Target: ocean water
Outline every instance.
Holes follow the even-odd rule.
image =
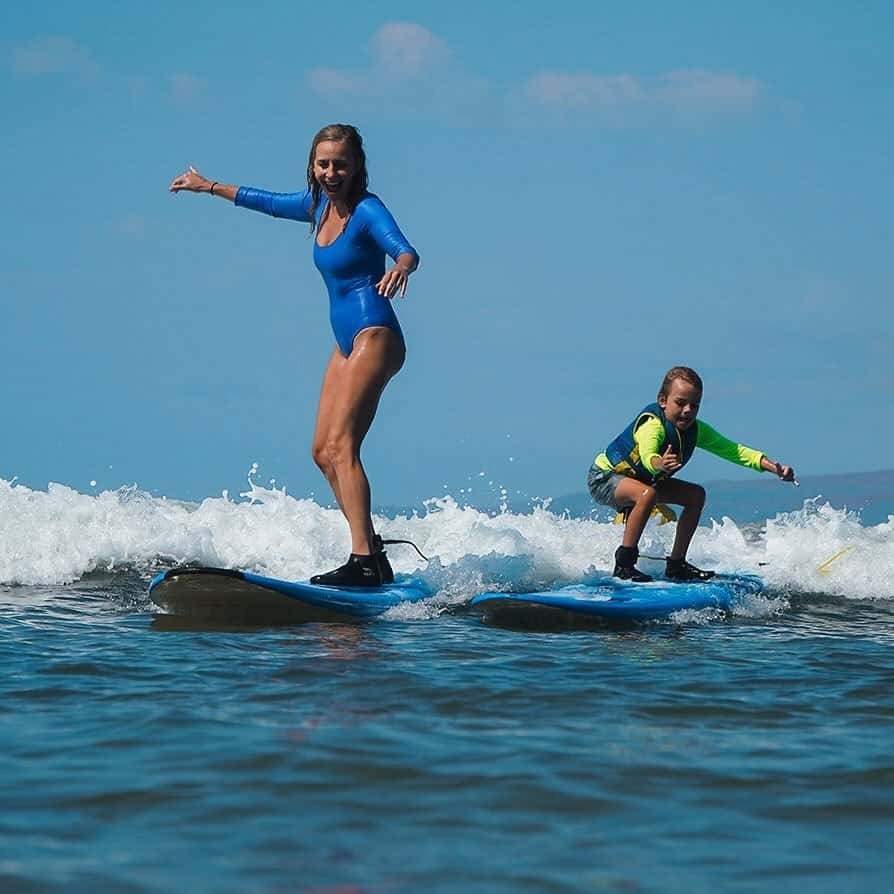
[[[815,892],[889,890],[894,882],[894,755],[894,516],[872,521],[805,491],[801,507],[756,521],[706,520],[689,554],[694,562],[725,571],[761,574],[766,590],[731,614],[704,612],[633,627],[550,633],[489,627],[468,604],[483,589],[531,590],[569,583],[610,565],[620,529],[599,519],[556,513],[544,505],[486,513],[444,496],[417,512],[378,520],[384,536],[414,539],[432,560],[427,566],[409,548],[390,548],[395,571],[424,578],[433,598],[360,625],[316,624],[249,630],[193,626],[155,614],[145,592],[159,570],[188,561],[298,579],[342,561],[349,544],[339,512],[251,481],[245,492],[189,504],[147,495],[135,487],[87,495],[57,484],[40,491],[0,479],[0,892],[369,892],[776,891],[806,884]],[[674,526],[649,527],[641,549],[657,556],[668,550]]]

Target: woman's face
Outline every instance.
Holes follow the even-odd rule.
[[[345,141],[322,141],[317,145],[314,160],[314,175],[327,197],[330,201],[347,196],[352,181],[357,172],[357,163]]]

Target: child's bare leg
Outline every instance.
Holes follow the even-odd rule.
[[[633,478],[628,478],[618,484],[615,493],[616,502],[622,506],[630,501],[634,504],[629,513],[621,546],[632,548],[637,546],[657,499],[656,489]]]
[[[682,506],[683,510],[677,522],[676,534],[670,558],[674,560],[685,559],[688,549],[699,522],[705,502],[706,495],[704,488],[699,485],[680,480],[664,479],[656,484],[656,500]]]

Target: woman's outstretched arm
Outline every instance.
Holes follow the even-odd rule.
[[[309,210],[310,196],[307,190],[296,193],[278,193],[246,187],[240,187],[211,180],[201,175],[191,164],[186,172],[174,179],[168,190],[175,193],[182,191],[208,193],[226,199],[240,206],[276,217],[303,222],[310,222]]]

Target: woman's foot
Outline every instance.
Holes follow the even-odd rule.
[[[347,562],[333,571],[311,577],[310,583],[316,585],[338,587],[376,587],[393,583],[393,572],[385,554],[382,549],[372,555],[351,554]]]
[[[615,559],[616,563],[613,576],[623,580],[627,580],[639,583],[651,582],[653,578],[634,567],[639,555],[638,547],[629,547],[619,546],[615,553]]]
[[[347,563],[327,573],[313,576],[310,580],[310,584],[338,587],[373,587],[392,584],[394,580],[393,571],[383,546],[382,538],[378,535],[373,536],[373,555],[351,554]]]
[[[668,557],[666,560],[666,570],[665,575],[667,579],[683,581],[707,581],[715,576],[715,571],[710,571],[702,570],[689,563],[684,559],[675,559]]]

